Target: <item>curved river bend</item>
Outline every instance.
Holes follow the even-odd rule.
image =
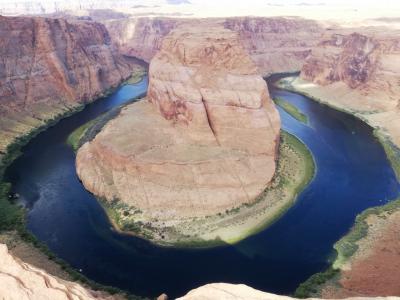
[[[381,146],[373,136],[371,129],[360,121],[348,115],[319,104],[303,96],[274,88],[270,88],[271,96],[283,98],[298,107],[309,118],[309,125],[302,124],[280,109],[283,128],[301,139],[313,153],[318,170],[313,181],[300,195],[296,204],[280,219],[269,228],[233,246],[227,246],[211,249],[172,249],[160,248],[138,238],[119,234],[113,231],[104,212],[93,196],[83,188],[76,175],[73,151],[65,144],[67,136],[76,128],[100,114],[145,92],[147,88],[147,78],[138,84],[122,86],[113,95],[91,104],[81,112],[61,121],[32,140],[23,150],[24,154],[8,169],[7,178],[12,182],[14,190],[29,209],[28,218],[29,229],[55,253],[90,278],[104,284],[111,285],[145,296],[156,296],[164,292],[173,297],[185,294],[188,290],[210,282],[244,283],[261,290],[284,294],[292,293],[298,285],[311,275],[327,267],[333,244],[349,230],[357,214],[369,207],[380,205],[396,197],[399,191],[399,184]]]

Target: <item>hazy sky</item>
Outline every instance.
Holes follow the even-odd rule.
[[[181,3],[189,3],[209,5],[227,5],[231,6],[254,5],[265,5],[267,4],[279,6],[306,5],[321,6],[321,5],[336,6],[368,7],[379,7],[383,6],[394,7],[400,7],[400,1],[396,0],[323,0],[247,0],[243,1],[225,0],[146,0],[117,0],[120,2],[132,3],[133,4],[138,3],[143,4],[147,3],[152,4],[156,3],[159,4],[165,4],[172,3],[176,4]],[[20,3],[25,2],[36,3],[51,4],[56,2],[61,3],[79,2],[84,3],[88,0],[0,0],[0,4],[5,3]],[[96,0],[89,0],[88,2],[96,3]],[[103,0],[98,0],[101,2],[106,2]],[[107,0],[110,2],[115,2],[112,0]]]
[[[297,15],[307,17],[323,19],[341,18],[349,20],[377,17],[400,17],[400,0],[282,0],[169,0],[0,0],[0,12],[4,13],[21,10],[21,7],[33,14],[43,12],[48,13],[57,10],[69,9],[76,10],[76,9],[111,8],[118,9],[123,12],[126,7],[131,13],[133,8],[138,14],[140,9],[145,10],[144,13],[156,13],[160,14],[171,13],[182,13],[182,15],[203,16],[220,16],[253,15],[269,16],[276,15]],[[44,10],[34,4],[40,3]],[[142,6],[148,6],[147,10]]]

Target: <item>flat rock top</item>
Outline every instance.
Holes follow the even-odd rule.
[[[74,282],[66,281],[53,276],[42,270],[25,263],[14,257],[9,253],[6,245],[0,243],[0,299],[36,300],[48,299],[57,300],[62,300],[81,299],[88,300],[95,299],[102,300],[109,299],[107,300],[117,299],[112,296],[105,296],[98,292],[91,291]]]

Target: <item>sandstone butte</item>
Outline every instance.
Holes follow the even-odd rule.
[[[30,133],[37,128],[44,125],[50,120],[96,98],[106,92],[109,88],[117,86],[121,81],[129,76],[135,68],[133,64],[121,56],[112,45],[110,37],[104,25],[98,23],[34,17],[0,17],[0,142],[0,160],[6,152],[7,148],[16,138]]]
[[[149,72],[149,86],[147,99],[126,107],[117,118],[108,123],[94,140],[80,147],[76,157],[77,172],[86,188],[98,196],[110,200],[117,199],[130,206],[136,207],[148,218],[168,221],[216,214],[252,201],[265,189],[274,174],[280,128],[279,115],[269,96],[265,81],[259,76],[257,68],[241,44],[236,33],[221,27],[196,27],[174,29],[163,41],[161,49],[151,61]]]

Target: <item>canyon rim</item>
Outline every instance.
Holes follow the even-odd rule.
[[[7,169],[20,154],[26,154],[24,146],[41,131],[45,131],[62,119],[84,109],[88,104],[109,94],[122,83],[135,85],[143,79],[149,62],[147,96],[137,101],[129,101],[76,129],[76,172],[85,188],[97,197],[113,226],[111,233],[123,238],[128,233],[152,242],[149,247],[172,246],[179,248],[204,248],[224,245],[228,247],[264,229],[284,214],[312,179],[317,164],[309,148],[293,134],[287,133],[263,77],[284,72],[287,76],[275,84],[280,87],[352,115],[371,127],[393,169],[396,174],[400,179],[400,25],[397,4],[390,5],[390,12],[379,9],[367,11],[371,3],[355,7],[329,9],[330,3],[279,4],[255,2],[232,13],[235,3],[221,9],[198,1],[151,1],[114,1],[112,10],[108,0],[90,1],[71,0],[69,4],[58,0],[51,3],[11,1],[0,4],[0,15],[0,174],[2,178],[0,185],[0,296],[9,299],[123,299],[130,296],[119,291],[116,295],[94,289],[115,290],[95,284],[54,256],[38,239],[50,244],[61,237],[54,235],[50,241],[39,234],[35,239],[30,232],[29,221],[36,201],[21,209],[26,197],[38,197],[35,193],[19,195],[18,187],[31,184],[34,191],[38,183],[7,177]],[[398,279],[400,262],[398,236],[400,213],[398,200],[381,196],[378,207],[368,209],[356,218],[354,226],[335,244],[331,243],[336,255],[330,268],[313,276],[296,290],[296,296],[321,298],[370,297],[396,299],[400,294]],[[258,291],[243,285],[209,284],[189,292],[183,299],[292,299]],[[289,98],[283,99],[301,114],[303,107]],[[314,131],[312,120],[299,125],[306,130]],[[161,250],[173,251],[174,247],[157,247]],[[91,138],[80,139],[89,131]],[[45,162],[39,172],[47,171]],[[394,177],[393,190],[398,188]]]

